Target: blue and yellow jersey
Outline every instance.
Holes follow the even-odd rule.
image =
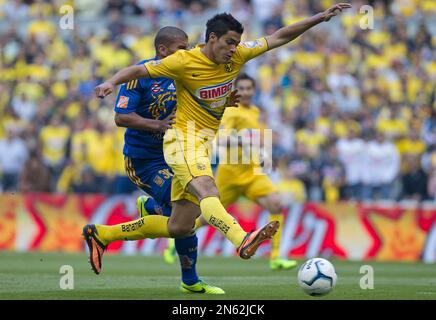
[[[206,129],[211,129],[214,134],[218,130],[222,116],[223,116],[227,98],[233,89],[234,81],[244,64],[249,60],[267,51],[268,47],[265,37],[254,41],[243,42],[238,45],[235,53],[228,64],[216,64],[205,56],[201,51],[201,45],[191,50],[180,50],[164,59],[157,61],[151,61],[144,64],[152,78],[163,77],[174,79],[177,90],[178,107],[176,115],[176,123],[173,127],[187,133],[188,124],[195,123],[195,132]]]
[[[176,104],[176,89],[173,80],[167,78],[160,77],[152,79],[146,79],[144,78],[131,81],[122,85],[117,97],[114,110],[118,113],[126,114],[134,112],[143,117],[149,119],[162,120],[174,111]],[[149,159],[163,158],[163,133],[155,133],[131,129],[127,128],[125,134],[124,155],[132,158]],[[138,63],[139,65],[151,61],[160,61],[156,58],[145,60]]]

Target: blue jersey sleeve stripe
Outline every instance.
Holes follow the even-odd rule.
[[[136,80],[132,80],[126,84],[126,90],[132,90],[137,88],[138,83],[138,79],[134,79]]]

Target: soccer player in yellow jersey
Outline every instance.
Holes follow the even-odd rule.
[[[240,101],[237,108],[226,108],[221,124],[222,128],[219,135],[219,142],[225,146],[226,150],[224,157],[217,168],[216,177],[216,183],[220,196],[221,203],[226,207],[233,203],[242,195],[255,202],[270,212],[272,221],[277,221],[281,224],[283,220],[281,199],[278,191],[268,176],[262,171],[261,164],[262,159],[254,159],[259,152],[254,151],[263,149],[262,131],[263,127],[259,120],[260,112],[259,108],[251,103],[255,92],[255,80],[246,74],[240,74],[235,81],[235,86],[240,96]],[[272,245],[270,257],[270,268],[274,270],[285,269],[291,269],[297,265],[296,261],[279,258],[281,232],[280,228],[272,241]],[[256,134],[260,134],[259,147],[253,146]],[[231,160],[232,154],[238,154],[238,164],[233,164]],[[243,161],[243,151],[249,161]],[[247,142],[242,141],[245,137],[252,140]],[[228,141],[237,138],[236,143]],[[254,147],[249,150],[243,150],[248,147]],[[238,150],[231,150],[235,145]]]
[[[344,9],[350,8],[351,4],[341,3],[302,21],[279,29],[271,35],[254,41],[241,42],[243,27],[231,14],[218,14],[207,22],[206,43],[191,50],[181,50],[161,60],[148,62],[143,65],[126,67],[95,89],[97,97],[103,98],[114,91],[116,85],[144,77],[163,77],[175,79],[177,94],[177,109],[175,123],[166,133],[164,139],[164,152],[166,161],[174,173],[171,195],[173,209],[171,218],[155,215],[147,216],[133,222],[109,227],[96,225],[95,234],[87,236],[97,238],[101,241],[94,241],[100,261],[102,250],[97,242],[106,244],[116,240],[135,240],[145,238],[168,237],[186,237],[194,232],[196,218],[201,214],[207,222],[216,228],[229,240],[234,244],[240,257],[247,260],[254,254],[262,242],[273,237],[280,224],[276,221],[270,222],[261,229],[247,233],[225,209],[220,201],[209,159],[211,143],[218,128],[226,105],[226,101],[233,89],[234,80],[245,63],[269,50],[276,48],[288,43],[319,23],[329,20]]]

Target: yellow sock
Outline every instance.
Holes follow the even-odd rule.
[[[201,227],[203,226],[203,224],[201,220],[199,219],[201,218],[197,218],[195,221],[194,229],[195,231]]]
[[[169,218],[161,215],[149,215],[137,220],[112,226],[100,225],[95,225],[98,233],[98,237],[103,243],[105,245],[117,240],[138,240],[148,238],[158,238],[163,237],[167,238],[171,237],[168,231],[167,223]]]
[[[200,228],[204,226],[208,225],[208,223],[204,217],[203,215],[199,215],[201,216],[195,220],[194,228],[194,232],[195,231]]]
[[[173,238],[168,238],[167,248],[171,250],[175,250],[175,239]]]
[[[280,243],[282,231],[283,215],[281,214],[271,214],[270,217],[270,221],[277,221],[279,222],[281,227],[280,227],[275,235],[272,239],[271,244],[271,248],[270,259],[273,260],[279,258],[280,254]]]
[[[211,225],[217,229],[229,240],[237,247],[241,244],[246,234],[234,217],[229,214],[225,209],[217,197],[208,197],[200,200],[200,206],[202,214],[206,221]]]

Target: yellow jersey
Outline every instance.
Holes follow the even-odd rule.
[[[259,108],[254,105],[249,105],[247,108],[241,105],[238,107],[232,107],[225,110],[221,123],[221,127],[222,131],[219,136],[225,137],[231,135],[232,132],[243,138],[249,135],[248,140],[251,138],[254,130],[257,130],[260,135],[259,143],[262,137],[261,132],[263,128],[259,120],[260,112]],[[232,165],[230,157],[232,155],[231,146],[227,146],[227,159],[220,159],[220,163],[226,160],[225,163]],[[238,164],[248,164],[242,161],[242,153],[244,152],[240,146],[238,146]],[[252,161],[254,154],[248,155]],[[256,158],[255,162],[259,163],[259,159]],[[249,164],[253,164],[251,160]],[[238,132],[230,131],[234,130]]]
[[[284,202],[287,204],[295,203],[295,202],[299,203],[303,203],[306,199],[306,193],[304,183],[297,179],[291,179],[285,178],[279,182],[277,186],[278,189],[283,198]]]
[[[237,107],[231,107],[226,109],[222,119],[222,128],[227,129],[235,129],[238,131],[245,129],[262,129],[259,119],[260,111],[258,107],[254,105],[250,105],[247,107],[240,105]]]
[[[40,137],[42,144],[42,153],[45,160],[51,165],[58,165],[63,159],[66,154],[67,143],[70,135],[70,128],[66,126],[48,126],[41,129]]]
[[[175,53],[161,60],[146,62],[145,66],[152,78],[163,77],[175,80],[178,103],[174,128],[179,129],[184,133],[188,132],[188,127],[195,132],[207,129],[212,130],[213,136],[218,131],[225,107],[227,98],[233,89],[234,81],[245,63],[268,50],[267,42],[265,37],[254,41],[243,42],[238,45],[235,52],[228,64],[216,64],[201,52],[202,44],[191,50],[179,50]],[[195,124],[195,128],[190,127]]]
[[[113,134],[107,131],[100,133],[94,129],[90,128],[74,133],[72,137],[72,157],[75,163],[83,165],[88,163],[98,175],[110,175],[113,169],[112,167],[114,159],[113,156],[114,154],[113,149],[114,141]]]

